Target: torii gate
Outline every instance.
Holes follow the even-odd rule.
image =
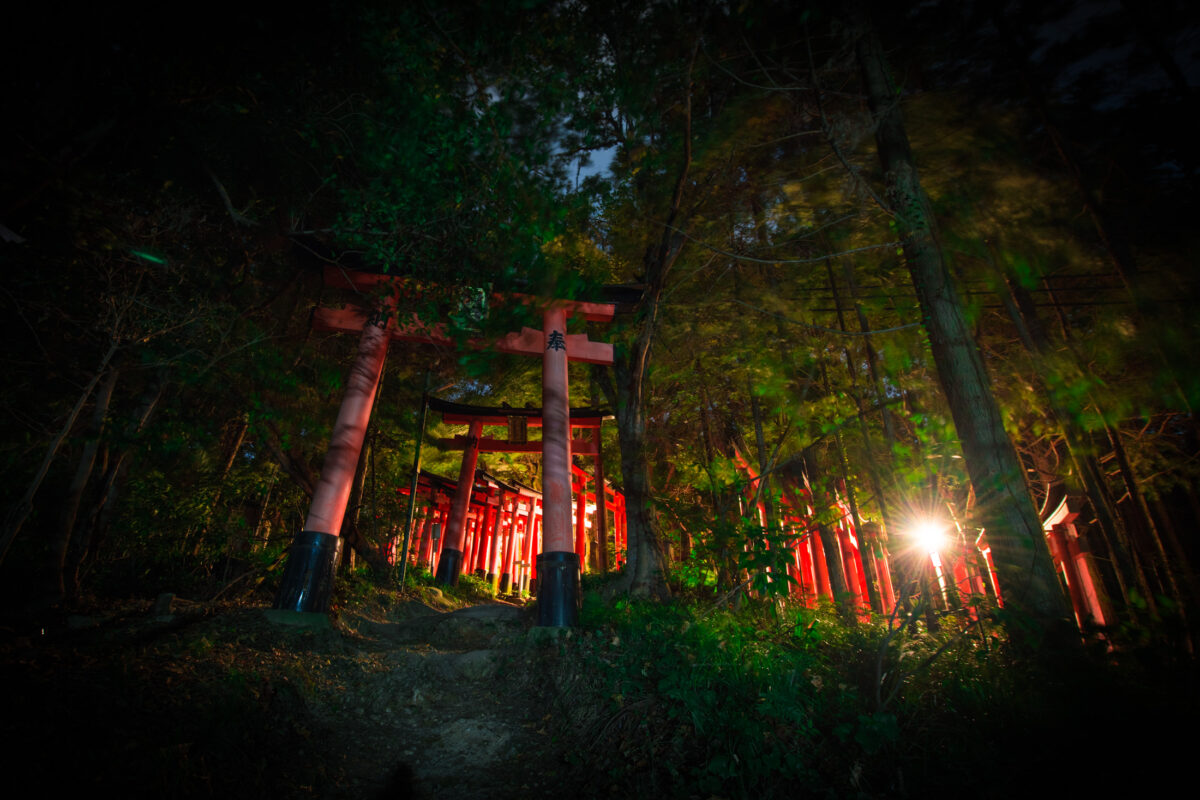
[[[513,452],[542,453],[544,441],[529,441],[523,433],[529,427],[544,427],[542,409],[526,408],[469,406],[431,398],[429,408],[442,414],[443,423],[469,425],[471,434],[440,439],[439,445],[445,449],[464,450],[460,487],[469,468],[473,470],[479,452]],[[569,425],[571,429],[589,429],[598,432],[594,439],[570,438],[571,454],[595,456],[601,466],[598,436],[605,414],[598,409],[569,409]],[[460,555],[463,530],[451,527],[449,534],[450,556],[438,562],[437,579],[442,584],[453,584],[461,568],[456,561]],[[508,426],[509,436],[506,440],[482,436],[482,428],[489,426]],[[584,506],[576,506],[576,540],[583,527]],[[572,548],[576,555],[582,557],[582,551],[577,540]],[[600,530],[603,539],[606,521],[601,519]],[[578,475],[580,471],[573,467],[573,474]],[[451,518],[451,526],[458,520]]]
[[[379,307],[369,316],[356,307],[314,310],[313,327],[330,331],[361,332],[359,347],[304,529],[294,539],[274,606],[278,609],[324,612],[328,609],[341,542],[340,530],[390,339],[452,345],[443,323],[429,324],[415,315],[401,322],[393,314],[402,291],[413,284],[403,278],[327,267],[324,275],[326,286],[382,295]],[[543,312],[543,330],[524,328],[489,345],[501,352],[543,357],[543,551],[539,556],[539,625],[570,626],[577,623],[579,603],[579,560],[571,545],[571,493],[568,361],[607,364],[613,363],[612,344],[589,341],[586,334],[567,334],[567,319],[576,315],[590,321],[612,321],[615,305],[522,297],[513,299],[534,304]],[[450,519],[465,520],[466,504],[454,503]],[[479,432],[473,424],[470,436],[478,438]]]

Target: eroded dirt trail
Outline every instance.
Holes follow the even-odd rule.
[[[389,796],[484,798],[539,794],[550,777],[528,768],[548,762],[547,735],[539,722],[542,712],[536,660],[526,642],[531,635],[526,613],[516,606],[494,604],[475,606],[448,613],[429,612],[401,622],[383,623],[367,619],[343,620],[352,634],[345,636],[346,644],[359,648],[358,660],[364,673],[354,688],[330,688],[315,695],[312,710],[324,724],[355,745],[346,751],[346,779],[337,797]]]
[[[437,798],[559,797],[576,772],[567,769],[548,722],[562,689],[552,673],[557,648],[518,606],[494,603],[450,611],[413,601],[384,600],[305,625],[284,624],[264,609],[176,601],[172,613],[155,615],[147,601],[60,620],[57,628],[0,631],[0,676],[11,689],[0,698],[0,767],[41,775],[44,793],[55,795],[100,789],[126,797]]]

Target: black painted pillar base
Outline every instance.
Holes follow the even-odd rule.
[[[509,573],[501,573],[499,577],[499,592],[502,594],[506,594],[510,591],[511,578]]]
[[[546,627],[573,627],[577,625],[581,606],[579,557],[575,552],[543,552],[537,557],[538,586],[538,625]]]
[[[435,577],[435,582],[440,585],[453,586],[457,584],[463,556],[462,551],[450,548],[443,548]]]
[[[313,531],[302,531],[297,535],[290,548],[281,583],[273,605],[273,609],[322,613],[328,611],[332,595],[337,566],[342,549],[342,539],[335,535]]]

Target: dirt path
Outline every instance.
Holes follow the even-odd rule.
[[[548,737],[542,718],[535,659],[526,643],[531,634],[527,613],[515,606],[496,604],[475,606],[448,613],[430,612],[399,623],[346,620],[357,632],[350,640],[360,649],[359,662],[365,672],[353,691],[335,690],[319,693],[313,708],[318,717],[346,741],[359,743],[347,751],[347,779],[337,797],[395,796],[474,798],[539,795],[552,789],[549,776],[530,769],[531,764],[546,765]],[[390,787],[381,779],[380,765],[389,765],[392,771]]]
[[[146,602],[63,620],[48,629],[0,631],[0,677],[9,689],[0,699],[0,767],[40,775],[46,793],[107,789],[127,797],[192,797],[455,798],[558,797],[580,778],[579,771],[567,769],[551,723],[558,683],[550,673],[557,647],[520,607],[498,603],[445,611],[413,601],[398,603],[381,596],[378,602],[338,615],[332,625],[284,625],[263,609],[211,606],[177,601],[170,615],[155,617]]]

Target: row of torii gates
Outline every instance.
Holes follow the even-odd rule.
[[[470,492],[468,510],[462,532],[461,556],[442,562],[446,542],[453,538],[449,524],[453,502],[460,489],[460,483],[422,470],[415,493],[422,501],[407,556],[408,563],[435,570],[445,562],[442,583],[454,584],[461,574],[476,574],[491,584],[493,593],[523,594],[535,586],[538,578],[536,556],[542,549],[543,494],[518,482],[506,481],[476,468]],[[596,477],[573,464],[574,550],[580,561],[581,570],[606,569],[608,517],[612,513],[612,538],[616,559],[613,567],[621,567],[627,540],[623,494],[606,485],[605,508],[599,507],[594,489]],[[396,564],[404,555],[389,552],[389,560]],[[398,494],[410,495],[410,488],[397,489]]]
[[[820,598],[835,600],[829,568],[840,563],[852,601],[859,609],[891,614],[898,599],[892,578],[887,547],[874,540],[874,525],[861,532],[855,530],[850,509],[840,496],[831,499],[838,513],[832,524],[834,552],[828,552],[813,522],[812,490],[807,486],[790,486],[781,496],[781,522],[791,535],[787,540],[784,562],[788,575],[790,596],[814,607]],[[1097,561],[1086,540],[1086,533],[1077,524],[1084,506],[1078,498],[1067,495],[1042,523],[1055,569],[1071,604],[1080,629],[1105,625],[1114,618]],[[966,602],[972,596],[989,597],[1002,607],[1003,599],[985,532],[970,541],[952,536],[943,549],[915,553],[920,570],[927,572],[933,596],[945,609]],[[766,528],[766,511],[753,486],[762,477],[735,448],[735,465],[748,479],[742,507],[753,505],[760,525]]]
[[[583,487],[587,473],[572,464],[572,455],[598,455],[600,411],[569,408],[568,362],[612,364],[612,344],[589,341],[586,334],[567,334],[567,320],[574,315],[596,323],[612,321],[615,305],[516,297],[542,311],[542,330],[525,328],[486,345],[502,352],[542,357],[542,409],[500,409],[464,406],[430,400],[446,422],[469,425],[468,435],[442,443],[465,451],[459,478],[446,503],[431,502],[435,510],[424,517],[416,558],[436,567],[437,581],[449,585],[464,571],[482,570],[505,589],[537,582],[539,626],[571,626],[577,623],[580,601],[579,578],[586,552],[588,494]],[[389,344],[393,340],[452,345],[444,325],[427,323],[414,315],[402,322],[394,311],[410,282],[393,276],[326,267],[325,284],[375,299],[372,314],[354,306],[315,309],[312,327],[321,330],[360,333],[359,346],[304,528],[294,539],[274,608],[301,612],[327,611],[342,544],[339,536]],[[838,564],[857,605],[889,613],[898,602],[885,547],[863,544],[846,508],[834,527],[835,539],[827,543],[813,533],[812,512],[801,486],[784,496],[785,521],[793,531],[785,561],[793,595],[814,604],[820,596],[834,600],[829,568]],[[1044,524],[1053,558],[1081,626],[1111,619],[1094,562],[1073,523],[1079,514],[1064,503]],[[928,556],[943,598],[988,595],[1003,603],[989,549],[982,534],[970,548]],[[508,485],[498,496],[494,516],[487,498],[476,502],[476,469],[479,451],[542,452],[544,492]],[[602,461],[597,457],[593,486],[605,486],[603,508],[594,517],[603,554],[608,509],[614,511],[618,555],[623,551],[624,500],[604,482]],[[509,425],[509,439],[483,438],[484,425]],[[522,433],[528,425],[541,425],[541,442],[528,442]],[[571,437],[573,427],[595,430],[593,440]],[[754,481],[759,477],[739,454],[739,467]],[[434,546],[433,524],[442,532]]]
[[[479,551],[470,532],[471,507],[478,453],[485,444],[542,453],[542,490],[539,519],[533,530],[540,535],[540,549],[530,561],[529,578],[537,577],[539,625],[571,626],[577,623],[580,602],[579,583],[581,559],[574,528],[586,528],[586,493],[582,493],[581,512],[573,522],[572,447],[578,455],[599,443],[570,437],[574,419],[569,405],[568,362],[612,364],[612,345],[567,332],[568,319],[575,316],[591,322],[611,322],[615,305],[528,297],[501,298],[530,305],[542,312],[542,330],[526,328],[489,343],[475,343],[502,352],[542,358],[542,408],[528,414],[506,409],[502,420],[523,419],[526,425],[540,423],[542,441],[484,440],[481,433],[490,409],[459,408],[471,428],[461,443],[465,455],[453,498],[446,512],[437,562],[437,581],[451,584]],[[402,320],[397,312],[405,293],[418,290],[413,282],[393,276],[327,267],[323,276],[327,287],[350,290],[371,301],[371,307],[316,308],[312,320],[314,329],[359,334],[359,345],[304,528],[293,541],[274,608],[302,612],[327,612],[342,544],[339,536],[390,341],[403,341],[453,346],[444,324],[427,322],[414,314]],[[601,419],[595,412],[580,427],[599,429]],[[598,458],[597,483],[605,486]],[[525,536],[527,550],[537,536]],[[599,514],[596,519],[603,525],[607,514]]]

